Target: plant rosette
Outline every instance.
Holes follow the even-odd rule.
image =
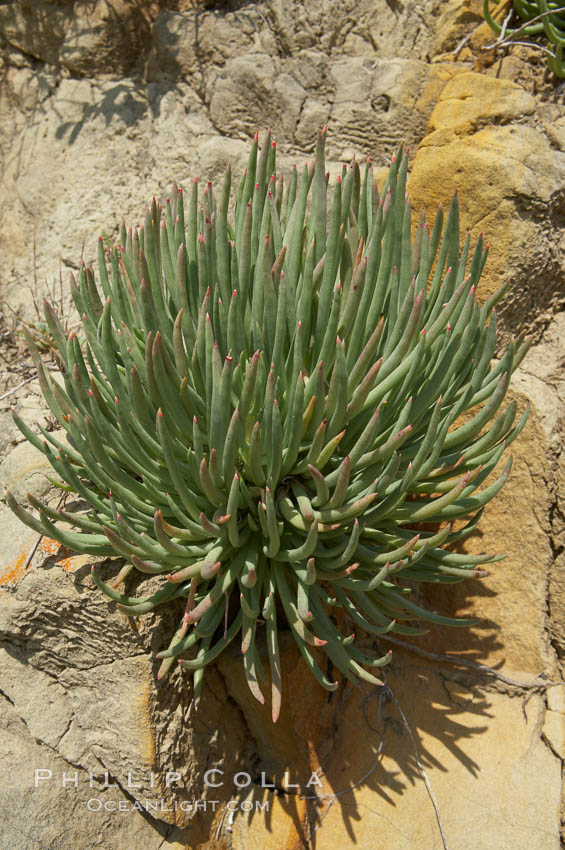
[[[67,435],[65,442],[43,428],[39,437],[14,413],[18,428],[48,459],[62,483],[88,506],[78,511],[58,510],[29,496],[33,514],[7,495],[9,505],[26,524],[78,552],[126,559],[110,585],[93,569],[94,583],[127,615],[138,616],[182,598],[184,613],[170,644],[159,653],[161,678],[177,663],[192,673],[197,706],[205,668],[238,637],[246,678],[253,695],[263,704],[262,681],[271,687],[273,721],[280,715],[282,679],[277,635],[280,623],[289,628],[314,678],[330,692],[338,686],[321,668],[332,668],[354,684],[381,682],[374,671],[391,660],[362,653],[346,624],[367,634],[422,634],[425,622],[466,627],[475,620],[449,618],[420,607],[409,597],[412,582],[452,583],[489,574],[482,566],[499,560],[495,555],[454,554],[449,546],[474,531],[484,506],[506,482],[512,462],[486,483],[526,421],[527,411],[516,425],[516,403],[501,409],[511,375],[526,353],[527,342],[514,339],[499,360],[493,360],[497,340],[495,307],[505,288],[479,303],[475,291],[488,254],[480,236],[472,252],[468,235],[461,249],[457,195],[445,220],[440,208],[430,229],[423,213],[412,241],[410,204],[406,194],[407,154],[400,148],[379,193],[370,163],[345,165],[331,188],[324,155],[326,128],[318,133],[315,161],[285,178],[276,175],[276,147],[268,132],[261,150],[255,134],[246,169],[237,186],[234,216],[230,215],[231,170],[229,164],[217,197],[210,182],[200,196],[196,179],[187,200],[177,185],[163,207],[154,198],[139,229],[122,227],[120,244],[108,256],[99,240],[98,285],[92,268],[83,265],[70,287],[83,329],[67,336],[55,311],[46,301],[45,316],[64,381],[56,382],[27,334],[45,400]],[[126,593],[149,579],[152,589],[145,597]],[[267,673],[257,641],[266,642]]]

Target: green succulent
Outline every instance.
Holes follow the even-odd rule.
[[[554,49],[554,53],[548,48],[543,48],[548,55],[548,65],[551,71],[559,78],[565,78],[565,62],[563,56],[563,48],[565,44],[565,3],[560,0],[512,0],[512,6],[517,15],[526,23],[514,28],[506,27],[504,34],[505,38],[511,41],[517,36],[535,36],[544,34]],[[490,27],[497,35],[501,35],[503,28],[492,16],[489,6],[489,0],[483,0],[483,10],[484,16]],[[494,4],[498,4],[499,0],[494,0]]]
[[[112,585],[92,571],[95,584],[127,615],[138,616],[182,597],[185,611],[169,646],[159,653],[161,678],[177,663],[194,674],[194,698],[198,703],[204,670],[239,634],[246,678],[253,695],[263,703],[259,681],[271,679],[273,720],[280,713],[282,677],[276,624],[288,626],[311,672],[324,689],[335,690],[331,668],[355,684],[381,682],[370,670],[386,664],[391,656],[371,657],[356,647],[351,627],[369,634],[423,634],[420,621],[465,627],[475,620],[448,618],[424,609],[410,599],[411,582],[449,583],[489,574],[479,567],[498,556],[455,554],[447,548],[474,530],[484,506],[507,481],[511,460],[497,479],[481,488],[523,426],[528,412],[515,427],[516,403],[500,410],[512,374],[528,345],[515,339],[498,361],[492,361],[497,341],[495,308],[504,287],[480,305],[475,290],[488,254],[480,236],[471,255],[469,235],[460,251],[458,201],[454,196],[445,225],[441,208],[430,230],[422,212],[413,242],[410,204],[406,194],[407,154],[400,147],[379,195],[370,163],[344,165],[332,188],[325,168],[326,128],[318,133],[315,162],[276,178],[276,146],[268,132],[260,152],[257,134],[236,193],[235,214],[230,216],[231,170],[229,164],[217,197],[210,182],[201,195],[195,179],[187,204],[176,184],[163,209],[154,197],[140,229],[121,229],[122,245],[112,251],[108,268],[103,243],[99,242],[99,291],[92,268],[83,266],[71,286],[83,331],[66,336],[54,310],[45,302],[46,321],[57,348],[63,382],[55,380],[29,339],[45,400],[66,432],[66,441],[41,428],[41,438],[13,414],[22,434],[44,453],[66,488],[88,505],[72,513],[28,497],[39,518],[6,496],[11,507],[26,524],[77,552],[126,558]],[[140,598],[117,589],[124,582],[133,588],[149,579],[150,591]],[[267,678],[256,641],[264,635],[271,675]]]

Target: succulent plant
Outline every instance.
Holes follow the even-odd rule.
[[[503,26],[493,18],[489,6],[489,0],[483,0],[483,12],[486,20],[493,31],[499,36],[503,35],[506,43],[519,43],[526,46],[537,46],[532,43],[516,42],[516,36],[536,36],[544,34],[555,51],[545,47],[541,48],[548,54],[547,62],[551,71],[559,78],[565,78],[565,62],[563,56],[563,48],[565,44],[565,4],[559,0],[513,0],[512,7],[518,17],[525,23],[517,27],[506,27],[503,34]],[[498,4],[499,0],[494,0],[494,4]]]
[[[108,266],[103,244],[99,243],[98,288],[92,268],[83,266],[71,287],[83,330],[66,335],[54,310],[45,302],[45,318],[57,348],[62,381],[55,380],[29,339],[45,400],[66,432],[66,440],[41,428],[40,438],[14,413],[22,434],[43,452],[67,489],[83,500],[81,510],[56,509],[29,496],[36,517],[7,494],[9,505],[25,523],[76,551],[126,559],[110,585],[93,569],[94,583],[127,615],[138,616],[181,597],[185,611],[169,646],[159,653],[161,678],[177,663],[194,674],[194,698],[199,699],[204,669],[239,635],[247,684],[261,703],[260,680],[271,680],[273,720],[280,712],[282,680],[277,628],[281,622],[290,629],[311,673],[326,690],[336,689],[332,668],[354,684],[381,682],[371,671],[391,659],[366,655],[356,646],[351,627],[369,634],[423,634],[421,622],[465,626],[475,620],[447,618],[421,607],[409,597],[412,582],[452,583],[489,574],[480,566],[498,559],[495,555],[455,554],[447,547],[474,531],[484,506],[507,481],[511,460],[493,482],[481,487],[525,422],[527,412],[515,426],[516,403],[500,410],[511,377],[528,344],[514,339],[499,360],[493,361],[497,340],[495,307],[505,288],[478,304],[475,290],[488,254],[480,236],[471,254],[469,235],[460,249],[457,194],[445,221],[441,208],[430,230],[422,213],[412,242],[411,209],[406,193],[407,153],[400,147],[379,194],[369,161],[361,168],[354,159],[333,182],[325,171],[326,128],[318,133],[314,162],[284,178],[275,174],[276,147],[268,132],[260,151],[257,134],[237,189],[234,216],[230,214],[231,170],[229,164],[217,196],[209,182],[200,197],[196,179],[187,201],[176,184],[163,209],[154,197],[140,229],[122,227],[120,247],[112,250]],[[132,596],[118,588],[135,586],[134,578],[151,582],[146,596]],[[265,672],[256,640],[264,634],[271,677]]]

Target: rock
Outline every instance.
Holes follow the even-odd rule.
[[[470,134],[486,124],[505,124],[520,116],[532,115],[536,109],[536,99],[519,86],[507,80],[485,77],[469,72],[454,75],[445,86],[433,111],[428,126],[428,134],[442,131],[450,135]]]
[[[40,850],[48,845],[57,850],[70,846],[79,847],[95,846],[95,842],[102,842],[106,850],[120,850],[124,847],[142,847],[152,850],[162,847],[168,825],[150,822],[138,811],[131,811],[131,800],[122,789],[104,789],[100,785],[90,788],[88,774],[80,775],[78,790],[74,784],[76,766],[69,763],[55,751],[32,736],[27,725],[9,699],[4,699],[0,721],[1,736],[4,757],[0,761],[0,780],[4,789],[0,802],[0,816],[3,826],[3,842],[13,850]],[[115,807],[113,811],[95,810],[98,800]],[[35,769],[43,771],[38,777],[39,785],[35,787]],[[116,809],[121,804],[126,807],[127,814]],[[171,850],[180,850],[181,845],[170,844]],[[57,817],[56,812],[65,812],[64,816]],[[69,781],[65,787],[62,783],[65,778]],[[14,765],[20,765],[22,769],[14,769]]]
[[[18,142],[23,169],[12,160],[5,175],[15,199],[17,216],[9,215],[10,227],[5,229],[0,220],[0,243],[3,249],[10,245],[12,263],[6,275],[6,291],[17,281],[10,304],[26,319],[36,319],[28,287],[33,278],[33,255],[30,251],[25,209],[43,209],[50,225],[37,231],[36,267],[41,269],[41,279],[58,282],[61,274],[67,288],[68,272],[60,258],[75,265],[85,239],[85,260],[95,261],[97,235],[103,231],[108,235],[124,216],[131,222],[137,223],[143,215],[143,204],[157,192],[168,195],[173,176],[180,182],[194,177],[193,162],[202,161],[198,149],[216,135],[195,93],[185,83],[177,86],[174,94],[161,84],[141,85],[132,80],[91,82],[86,79],[67,79],[61,81],[54,95],[54,112],[49,109],[41,130],[28,123]],[[75,196],[78,181],[83,187],[80,213],[70,214],[66,197]],[[224,170],[232,148],[225,143],[221,162],[207,161],[204,167]],[[48,180],[40,159],[49,156],[50,175]],[[58,110],[65,115],[64,120],[52,120]],[[104,151],[99,146],[100,133],[105,137]],[[74,309],[68,314],[75,321]],[[20,278],[22,269],[29,270]]]
[[[532,405],[529,419],[524,429],[509,451],[513,457],[512,471],[506,484],[493,500],[487,504],[476,532],[463,542],[461,552],[506,554],[507,558],[491,566],[491,575],[483,579],[469,579],[454,585],[423,585],[418,592],[425,606],[448,616],[476,617],[479,621],[476,626],[469,628],[450,628],[431,625],[426,636],[418,639],[418,646],[436,652],[466,653],[476,660],[491,666],[504,665],[504,670],[527,672],[533,677],[542,671],[553,673],[554,660],[545,638],[547,616],[545,587],[552,569],[552,551],[547,535],[547,523],[551,503],[545,479],[547,440],[536,408]],[[528,400],[512,389],[507,399],[515,398],[518,404],[517,423]],[[503,457],[489,480],[494,481],[501,473],[506,461]]]
[[[437,92],[451,75],[451,70],[442,66],[432,69],[424,63],[416,60],[380,59],[373,60],[357,57],[347,57],[332,64],[330,82],[333,89],[330,99],[332,104],[329,121],[328,153],[338,159],[344,146],[370,154],[373,162],[379,165],[387,164],[400,143],[410,146],[415,145],[422,136]]]
[[[227,11],[223,16],[205,12],[199,14],[177,13],[164,9],[158,14],[152,28],[151,47],[147,61],[146,74],[149,81],[177,80],[181,78],[191,82],[196,89],[202,92],[212,66],[221,66],[231,57],[252,51],[255,44],[255,50],[260,50],[266,31],[261,25],[259,10],[251,6],[243,22],[236,12]]]
[[[230,59],[216,77],[210,80],[207,87],[207,95],[209,99],[211,120],[218,129],[227,135],[246,138],[257,128],[263,125],[267,115],[270,126],[275,130],[275,137],[283,143],[288,142],[293,138],[306,94],[300,84],[278,67],[277,61],[266,54],[258,53]]]
[[[56,553],[40,552],[34,562],[34,569],[12,590],[2,591],[0,630],[4,639],[13,639],[19,643],[32,666],[53,677],[71,669],[88,671],[98,666],[111,666],[116,660],[138,655],[142,650],[139,639],[123,617],[109,617],[108,604],[93,586],[89,575],[91,566],[85,566],[75,574],[68,573],[58,566]],[[62,615],[66,621],[66,638],[61,634],[59,619]],[[99,628],[100,621],[107,621],[103,629]],[[48,569],[40,568],[45,563]]]
[[[66,78],[55,63],[35,71],[38,86],[30,82],[30,68],[23,68],[25,79],[7,79],[12,112],[0,125],[6,144],[19,152],[5,164],[4,180],[13,204],[0,212],[0,248],[12,257],[3,277],[3,290],[13,307],[21,310],[23,318],[32,318],[32,301],[25,296],[36,267],[41,281],[66,280],[68,263],[76,264],[84,242],[87,261],[95,260],[95,238],[102,230],[111,240],[122,217],[139,222],[143,203],[159,190],[165,195],[173,177],[180,182],[194,176],[197,166],[222,174],[237,139],[247,139],[270,123],[281,153],[312,152],[316,128],[330,121],[329,158],[339,158],[345,145],[370,154],[383,165],[403,137],[412,144],[423,131],[437,91],[449,72],[429,70],[422,58],[384,59],[395,18],[387,8],[387,25],[378,20],[380,51],[376,66],[371,47],[371,58],[323,54],[318,36],[345,16],[353,28],[352,6],[341,2],[335,7],[336,21],[328,21],[319,9],[309,16],[313,37],[304,38],[296,24],[303,14],[298,3],[295,18],[275,4],[267,9],[259,4],[242,11],[160,12],[152,29],[152,46],[147,55],[147,82],[121,77],[117,80],[88,78],[86,66]],[[91,38],[76,6],[72,20],[81,46],[75,52],[87,63],[92,55],[80,39]],[[212,140],[217,161],[203,162],[201,152]],[[367,1],[355,26],[362,29],[361,18],[365,15],[368,27],[373,7]],[[365,104],[356,92],[356,80],[366,88],[371,99]],[[95,28],[105,15],[99,0],[94,26],[98,39],[104,32]],[[35,228],[36,256],[30,252],[29,228]],[[70,22],[61,25],[61,45],[72,45],[65,37]],[[100,57],[115,48],[97,41]],[[289,39],[289,48],[272,49],[269,32],[279,46]],[[366,133],[354,128],[357,113]],[[326,49],[338,51],[329,38]],[[408,37],[400,26],[395,36]],[[48,175],[42,164],[49,160]],[[42,209],[40,219],[32,211]]]
[[[14,423],[10,412],[6,409],[0,410],[0,457],[4,457],[18,444],[18,439],[21,435]],[[21,389],[25,391],[26,388]]]
[[[37,569],[24,576],[15,593],[4,590],[1,609],[0,633],[9,646],[16,639],[19,647],[0,656],[4,693],[24,722],[32,738],[58,754],[66,763],[80,770],[81,782],[88,779],[89,772],[98,777],[106,771],[124,785],[128,771],[146,779],[140,784],[139,797],[154,795],[149,783],[149,775],[154,763],[154,749],[148,722],[147,708],[151,663],[123,621],[100,629],[100,616],[105,620],[108,606],[88,586],[84,587],[55,566],[51,570]]]
[[[439,97],[448,81],[452,79],[458,72],[456,68],[452,63],[446,62],[439,62],[434,64],[429,65],[427,71],[427,80],[422,86],[417,99],[415,105],[419,112],[429,117],[437,103]],[[422,140],[420,136],[418,143]]]
[[[72,17],[73,3],[68,0],[62,3],[55,0],[42,0],[31,2],[1,4],[0,9],[0,32],[4,39],[22,52],[42,61],[55,65],[58,60],[58,54]]]
[[[565,268],[559,249],[560,231],[559,219],[560,191],[558,187],[565,177],[565,155],[553,148],[544,134],[535,127],[513,121],[502,127],[498,123],[511,121],[513,114],[527,115],[535,108],[532,97],[512,83],[472,73],[454,76],[444,88],[430,119],[428,135],[423,139],[414,160],[409,189],[415,213],[425,204],[432,214],[440,203],[447,207],[456,188],[459,192],[462,229],[469,228],[474,239],[483,231],[493,247],[478,290],[484,298],[509,278],[514,283],[501,311],[506,327],[516,331],[525,326],[539,329],[547,309],[561,297]]]
[[[495,850],[503,843],[511,846],[534,842],[542,823],[548,849],[559,847],[559,835],[556,816],[559,809],[558,762],[539,740],[536,727],[543,712],[543,699],[534,696],[528,707],[528,726],[524,720],[519,702],[491,692],[476,704],[454,709],[443,688],[442,676],[425,669],[418,660],[389,675],[389,683],[398,703],[384,701],[380,706],[376,693],[367,704],[367,718],[364,722],[363,698],[357,698],[351,707],[330,765],[326,769],[328,793],[336,793],[358,782],[377,762],[376,770],[352,793],[335,802],[320,828],[321,846],[331,847],[341,833],[342,821],[352,801],[366,816],[351,824],[352,833],[361,847],[378,830],[380,843],[395,850],[411,847],[441,847],[436,815],[415,762],[414,747],[397,705],[401,706],[434,792],[448,846]],[[545,783],[531,784],[527,777],[544,770],[554,791],[547,797]],[[376,729],[384,732],[383,758],[376,760],[380,737]],[[497,759],[490,757],[496,740]],[[489,799],[489,806],[484,808],[481,801]],[[481,813],[481,824],[477,824],[478,808]],[[365,728],[363,737],[354,730]]]
[[[552,642],[561,658],[565,657],[565,554],[564,550],[565,538],[565,457],[562,450],[565,427],[565,382],[563,368],[565,361],[565,314],[557,313],[549,325],[540,344],[533,347],[513,379],[516,386],[534,402],[539,413],[540,423],[544,430],[548,447],[546,460],[543,466],[546,483],[546,498],[549,504],[546,528],[552,549],[553,561],[548,577],[548,602],[550,634]]]
[[[302,107],[298,123],[294,134],[297,144],[304,150],[309,151],[314,149],[313,140],[315,140],[318,129],[323,126],[327,125],[331,108],[329,104],[307,97]]]
[[[279,635],[283,683],[282,687],[283,697],[280,717],[275,727],[272,722],[270,692],[269,685],[265,689],[265,705],[260,705],[252,695],[246,683],[239,647],[234,647],[219,659],[218,668],[224,679],[227,690],[236,701],[244,715],[249,728],[253,730],[254,743],[261,758],[261,768],[273,777],[278,786],[284,786],[284,774],[288,773],[289,781],[305,784],[313,772],[320,768],[324,747],[330,742],[332,729],[343,707],[343,700],[347,698],[347,690],[342,688],[329,701],[327,692],[317,684],[303,661],[297,646],[290,632],[281,625]],[[263,655],[263,665],[268,669],[266,647],[259,644]]]
[[[564,374],[565,360],[565,314],[558,312],[549,321],[541,341],[530,348],[520,368],[513,377],[513,384],[534,401],[539,414],[540,420],[552,453],[557,461],[561,452],[562,440],[562,430],[565,418],[565,378]],[[565,526],[561,525],[560,531],[565,531]]]
[[[528,723],[524,722],[520,701],[492,691],[485,695],[470,683],[468,692],[474,698],[455,705],[445,687],[455,674],[448,667],[436,668],[403,653],[394,660],[386,678],[392,692],[353,693],[340,711],[339,731],[333,736],[333,747],[320,774],[323,787],[311,787],[305,800],[285,796],[286,818],[281,806],[273,806],[272,824],[262,818],[234,818],[234,841],[250,850],[262,848],[295,847],[315,830],[316,846],[326,850],[345,840],[361,847],[381,846],[398,850],[410,847],[442,847],[437,818],[415,758],[420,757],[435,797],[448,846],[495,850],[502,846],[528,846],[539,842],[539,829],[544,830],[544,847],[555,850],[559,847],[560,762],[538,737],[544,713],[543,697],[532,695],[526,707]],[[531,782],[532,775],[544,776],[544,782]]]
[[[148,42],[150,27],[149,17],[140,5],[132,0],[99,0],[73,3],[68,0],[39,0],[39,2],[24,2],[16,4],[5,4],[0,7],[0,32],[9,43],[23,52],[51,65],[59,65],[76,74],[112,75],[126,73],[135,67],[140,52]]]
[[[548,742],[554,753],[562,760],[565,756],[565,716],[560,712],[548,710],[545,713],[543,728],[543,735]]]
[[[41,104],[52,92],[56,85],[56,79],[54,74],[37,74],[27,67],[21,68],[11,68],[9,72],[10,86],[20,109],[28,111]]]
[[[95,2],[75,3],[73,7],[73,15],[58,53],[58,62],[72,73],[79,75],[85,74],[118,77],[134,70],[138,61],[148,44],[150,35],[150,17],[143,5],[131,0],[95,0]]]
[[[31,493],[35,497],[40,499],[53,489],[53,485],[46,476],[56,477],[54,470],[45,456],[29,442],[22,442],[10,452],[0,465],[0,488],[3,494],[7,489],[12,492],[18,502],[27,503],[27,492]]]
[[[150,657],[164,641],[152,618],[144,620],[139,634],[123,616],[109,612],[109,602],[91,585],[89,562],[78,568],[65,570],[59,557],[39,552],[32,568],[13,589],[0,590],[0,668],[5,696],[25,726],[26,734],[78,774],[79,785],[89,797],[99,797],[106,774],[117,786],[113,796],[144,804],[145,799],[161,801],[149,818],[159,832],[164,821],[183,829],[197,816],[190,835],[207,834],[217,811],[195,811],[191,801],[205,797],[226,801],[232,792],[231,773],[245,768],[245,736],[237,708],[226,708],[221,679],[211,671],[212,689],[204,688],[202,715],[188,724],[190,695],[185,682],[175,673],[172,681],[155,684],[156,663]],[[203,782],[204,767],[223,767],[227,761],[225,786],[222,790],[206,788]],[[67,792],[58,775],[55,780],[58,789],[56,806],[63,808]],[[16,807],[9,822],[16,826],[23,814]],[[37,767],[49,767],[49,759],[38,762]],[[170,613],[161,623],[167,631]],[[89,785],[92,772],[94,785]]]
[[[0,526],[2,530],[2,548],[0,554],[0,586],[11,586],[16,584],[30,568],[28,558],[38,539],[38,533],[22,523],[9,508],[2,503],[0,507]]]
[[[320,100],[320,102],[326,103],[329,95],[332,90],[331,83],[330,66],[327,57],[315,50],[301,49],[293,58],[291,66],[293,75],[303,88],[309,92],[310,96]]]
[[[409,144],[419,132],[418,123],[425,124],[425,116],[416,116],[413,109],[414,92],[418,91],[426,74],[425,66],[421,62],[402,60],[372,60],[354,57],[341,59],[333,64],[331,70],[335,91],[330,118],[332,132],[339,140],[340,149],[345,145],[368,151],[375,162],[382,165],[391,154],[401,137]],[[401,132],[393,142],[390,137],[390,127],[393,123]],[[333,153],[331,136],[328,148]]]
[[[441,13],[436,23],[434,46],[434,53],[441,54],[453,51],[464,37],[484,21],[482,10],[482,0],[448,0],[442,4]]]
[[[558,107],[554,104],[547,104],[541,115],[545,131],[551,143],[561,151],[565,151],[565,116],[561,115]]]
[[[315,25],[318,31],[318,44],[322,44],[327,53],[360,54],[377,58],[425,59],[432,45],[435,26],[433,18],[421,13],[420,7],[407,3],[387,3],[378,7],[368,0],[347,0],[336,3],[335,11],[328,15],[323,4],[307,8],[308,17],[315,20]],[[300,17],[293,14],[294,26],[298,29]]]
[[[553,712],[559,712],[565,715],[565,685],[558,685],[560,686],[549,688],[547,691],[547,708]]]

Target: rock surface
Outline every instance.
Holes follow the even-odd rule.
[[[23,2],[3,4],[0,8],[0,32],[8,44],[25,55],[39,61],[58,66],[75,75],[118,75],[133,71],[143,50],[147,48],[150,32],[150,19],[142,4],[131,0],[87,0],[54,2],[50,0],[23,0]]]
[[[565,110],[561,95],[534,56],[515,52],[502,58],[480,49],[493,35],[481,26],[481,0],[405,3],[364,0],[230,2],[106,0],[29,0],[0,4],[0,163],[5,199],[0,212],[0,354],[10,355],[9,381],[0,385],[0,481],[18,492],[46,493],[42,467],[11,421],[10,405],[31,425],[51,426],[35,381],[15,386],[30,374],[25,352],[14,341],[8,304],[28,322],[38,321],[33,303],[46,295],[66,306],[68,270],[95,256],[97,234],[113,241],[122,218],[137,223],[147,198],[166,194],[173,178],[187,186],[194,175],[216,180],[230,159],[234,173],[243,170],[250,135],[269,124],[278,143],[279,169],[311,157],[316,129],[327,122],[330,173],[354,154],[384,167],[401,140],[412,147],[409,192],[415,213],[424,205],[430,217],[459,190],[462,228],[484,233],[492,247],[482,282],[482,296],[509,280],[511,286],[498,317],[505,335],[527,330],[536,342],[513,379],[513,392],[521,409],[530,402],[533,415],[515,446],[513,474],[468,544],[472,551],[508,551],[488,580],[426,592],[426,602],[444,613],[473,614],[482,622],[470,631],[431,629],[414,650],[398,647],[382,693],[339,691],[330,699],[311,679],[290,636],[282,634],[287,702],[277,728],[247,691],[236,650],[225,653],[207,676],[200,710],[190,713],[191,690],[177,672],[170,683],[157,682],[155,652],[174,623],[147,616],[135,629],[91,586],[89,557],[77,557],[33,533],[0,504],[0,690],[3,706],[0,741],[0,846],[16,850],[75,847],[204,849],[376,847],[440,849],[442,834],[423,776],[433,788],[446,841],[451,848],[558,848],[565,708],[564,686],[545,688],[545,681],[560,682],[565,654],[565,324],[562,310],[565,290]],[[223,786],[205,787],[204,772],[223,769]],[[135,801],[159,800],[159,810],[141,812]],[[239,771],[250,784],[238,790],[232,779]],[[497,666],[499,677],[465,663]],[[34,788],[35,768],[48,772]],[[453,52],[465,36],[471,36],[456,58]],[[64,306],[68,327],[77,320]]]
[[[480,285],[485,297],[507,281],[512,284],[501,313],[506,326],[516,333],[525,328],[539,331],[547,322],[549,315],[562,304],[565,292],[565,271],[563,229],[565,210],[565,150],[555,145],[542,124],[535,98],[520,86],[507,80],[470,72],[456,75],[445,86],[431,115],[427,132],[415,155],[409,189],[416,210],[426,203],[434,210],[440,203],[447,207],[456,188],[459,192],[462,226],[469,229],[474,239],[483,231],[493,247]]]

